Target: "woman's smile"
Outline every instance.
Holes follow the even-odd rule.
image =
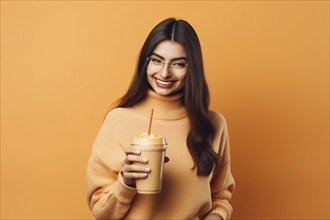
[[[158,87],[165,88],[169,88],[173,87],[174,84],[175,82],[176,81],[162,80],[155,77],[153,77]]]

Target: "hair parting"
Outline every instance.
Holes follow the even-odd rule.
[[[177,22],[176,21],[173,25],[171,33],[171,41],[174,41],[174,38],[175,30]]]

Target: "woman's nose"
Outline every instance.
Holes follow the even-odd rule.
[[[170,78],[172,74],[171,73],[170,68],[168,63],[165,63],[163,66],[162,71],[161,69],[160,74],[163,79]]]

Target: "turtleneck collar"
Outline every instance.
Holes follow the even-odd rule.
[[[146,97],[140,102],[136,104],[133,108],[140,114],[149,117],[151,109],[153,108],[154,110],[153,118],[155,119],[170,120],[175,120],[183,118],[187,116],[187,113],[185,108],[181,101],[182,96],[183,94],[181,93],[173,95],[165,96],[160,95],[155,92],[152,90],[148,90]]]

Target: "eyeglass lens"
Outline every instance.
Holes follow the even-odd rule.
[[[181,75],[185,73],[187,69],[187,64],[185,60],[178,60],[167,63],[163,60],[156,57],[151,56],[150,58],[149,56],[149,62],[148,69],[149,67],[152,71],[159,72],[163,69],[166,64],[170,65],[169,66],[170,71],[174,74],[179,75]]]

